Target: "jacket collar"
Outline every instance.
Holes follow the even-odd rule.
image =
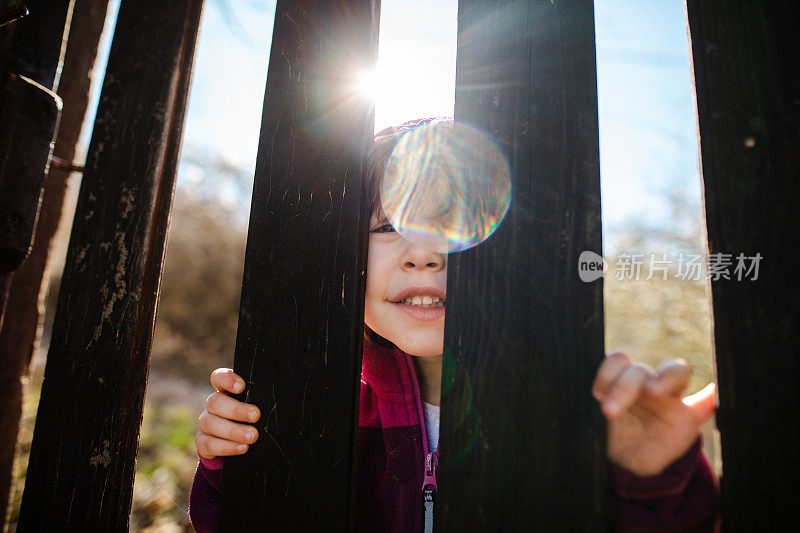
[[[379,400],[380,419],[382,427],[388,427],[406,425],[412,425],[420,423],[417,405],[417,399],[414,392],[418,387],[412,357],[398,348],[390,349],[380,346],[365,337],[362,362],[362,381],[370,387]]]

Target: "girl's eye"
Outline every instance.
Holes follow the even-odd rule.
[[[393,232],[396,230],[395,229],[392,225],[387,223],[377,227],[374,229],[370,230],[370,233],[388,233]]]

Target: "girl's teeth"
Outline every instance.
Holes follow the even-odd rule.
[[[407,298],[400,303],[406,305],[426,308],[437,307],[444,307],[444,301],[437,296],[424,295],[426,296],[416,296]]]

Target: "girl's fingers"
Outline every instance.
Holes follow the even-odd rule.
[[[246,422],[254,422],[258,420],[260,416],[260,410],[254,405],[241,402],[227,395],[226,393],[217,391],[211,394],[206,401],[206,410],[210,413],[225,419]]]
[[[606,356],[598,369],[592,389],[592,394],[598,401],[602,401],[605,397],[609,389],[621,374],[632,362],[631,358],[627,354],[620,352],[616,352]]]
[[[231,397],[228,393],[238,394],[244,390],[245,384],[241,377],[228,368],[220,368],[212,372],[210,380],[216,391],[206,399],[206,409],[198,419],[198,430],[195,441],[198,452],[201,456],[210,459],[219,456],[239,455],[246,452],[250,444],[258,439],[258,431],[250,425],[236,422],[256,422],[260,417],[260,411],[256,406],[239,401]]]
[[[687,362],[681,358],[675,358],[663,361],[657,368],[655,377],[647,382],[647,388],[652,392],[656,394],[669,394],[678,397],[680,397],[689,384],[692,372],[691,368]]]
[[[212,372],[210,380],[213,387],[219,391],[226,391],[237,394],[244,390],[245,384],[241,377],[235,374],[233,370],[229,368],[218,368]]]
[[[627,366],[614,382],[608,391],[605,398],[602,402],[602,409],[607,417],[614,417],[628,410],[641,394],[641,390],[644,385],[653,375],[653,370],[647,365],[641,362],[637,362]]]
[[[247,444],[243,444],[230,441],[199,433],[196,437],[196,446],[199,454],[203,457],[208,459],[212,459],[219,456],[226,456],[239,455],[245,453],[249,447]]]
[[[716,410],[716,405],[715,395],[716,385],[713,381],[701,390],[689,396],[686,396],[682,401],[685,405],[689,406],[696,417],[699,425],[704,424]]]
[[[207,412],[203,412],[198,420],[198,426],[199,432],[215,437],[241,444],[250,444],[256,441],[258,437],[258,433],[256,429],[250,425],[233,422]]]

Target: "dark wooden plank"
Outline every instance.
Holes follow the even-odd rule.
[[[364,151],[371,145],[373,122],[371,104],[356,94],[355,81],[362,70],[373,66],[376,58],[379,2],[370,0],[321,2],[286,0],[277,4],[253,194],[236,346],[235,369],[249,384],[242,398],[259,406],[263,416],[257,425],[261,436],[245,456],[225,461],[221,526],[224,531],[253,530],[269,526],[272,530],[341,531],[348,528],[363,327],[363,300],[367,219],[361,203],[361,168]]]
[[[21,311],[18,304],[21,295],[11,290],[12,285],[8,280],[14,279],[14,285],[22,286],[24,278],[14,277],[29,252],[38,218],[40,197],[48,162],[53,149],[53,140],[61,109],[61,100],[53,93],[23,77],[9,75],[0,89],[0,506],[0,528],[4,523],[16,448],[16,440],[22,408],[22,384],[34,346],[33,340],[38,326],[35,313],[38,309],[38,296],[42,278],[40,274],[34,291],[29,290],[22,298],[30,304],[29,308]],[[21,321],[34,335],[26,337],[18,335]],[[4,350],[8,345],[14,352]]]
[[[62,37],[71,17],[73,0],[33,0],[29,5],[34,11],[5,25],[0,32],[0,190],[0,199],[4,200],[0,208],[0,283],[0,325],[7,300],[7,291],[11,278],[9,272],[15,268],[27,253],[33,234],[50,147],[57,124],[60,101],[49,92],[57,83]],[[29,10],[18,5],[14,10],[8,2],[2,1],[0,9],[12,16]],[[34,148],[28,151],[23,149],[28,143]]]
[[[9,73],[13,73],[24,76],[49,89],[58,85],[59,65],[64,33],[70,22],[74,0],[29,0],[22,3],[30,10],[28,15],[12,23],[14,27],[5,27],[2,31],[13,29],[13,38],[7,55],[0,59],[0,71],[4,76]]]
[[[796,354],[800,339],[800,288],[795,267],[800,263],[800,235],[795,224],[800,201],[800,62],[796,50],[800,48],[800,7],[796,2],[738,1],[728,2],[691,0],[687,3],[697,96],[701,153],[710,253],[731,253],[730,279],[712,280],[719,398],[717,421],[722,440],[723,475],[722,479],[723,531],[788,531],[796,528],[796,514],[800,499],[797,480],[800,475],[800,386],[800,359]],[[734,275],[738,254],[743,254],[749,267],[757,253],[761,255],[758,277]]]
[[[52,238],[58,228],[70,171],[51,166],[45,184],[40,211],[38,217],[34,245],[28,257],[16,271],[9,292],[5,318],[0,320],[0,359],[3,363],[0,367],[0,507],[0,527],[4,524],[6,508],[12,477],[13,463],[23,402],[23,386],[37,338],[40,304],[44,302],[47,283],[42,287]],[[74,8],[62,73],[57,91],[63,102],[62,114],[59,123],[59,129],[53,153],[65,161],[72,161],[89,101],[90,77],[106,15],[107,0],[78,0]]]
[[[138,439],[166,231],[202,0],[173,1],[167,10],[158,0],[125,0],[121,6],[81,188],[55,318],[18,525],[23,531],[127,531]]]
[[[18,267],[29,251],[33,239],[41,198],[42,188],[47,170],[62,105],[61,99],[48,89],[23,76],[9,73],[0,87],[0,273],[10,272]]]
[[[445,335],[445,366],[440,465],[440,512],[437,519],[442,531],[605,531],[604,501],[606,490],[605,423],[589,390],[603,354],[602,280],[584,284],[578,277],[578,257],[583,250],[601,251],[598,127],[593,2],[512,1],[503,3],[463,0],[459,4],[456,97],[456,121],[474,124],[493,136],[509,160],[512,176],[512,204],[504,223],[486,243],[450,257]]]

